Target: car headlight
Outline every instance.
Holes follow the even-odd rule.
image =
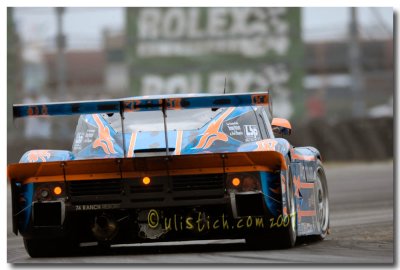
[[[259,177],[259,173],[230,173],[232,174],[228,174],[227,181],[227,185],[228,189],[233,190],[239,191],[240,192],[253,191],[257,191],[261,190],[261,186]]]

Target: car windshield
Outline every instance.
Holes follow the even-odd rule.
[[[200,108],[202,109],[178,110],[167,110],[167,130],[193,130],[200,129],[217,115],[227,109]],[[143,131],[164,131],[164,124],[162,111],[145,111],[143,112],[135,112],[125,113],[124,126],[124,132],[129,133]],[[109,122],[115,131],[120,132],[122,131],[120,115],[116,114],[109,115],[103,114],[104,119]]]

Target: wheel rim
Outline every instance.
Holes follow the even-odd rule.
[[[322,179],[324,177],[320,171],[318,171],[318,175],[316,183],[316,193],[317,199],[316,197],[317,207],[317,215],[321,228],[321,233],[325,233],[327,229],[328,225],[329,209],[328,195],[327,192],[326,183],[321,181],[321,177]]]

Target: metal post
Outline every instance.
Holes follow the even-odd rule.
[[[121,130],[122,135],[122,139],[123,147],[124,158],[128,157],[127,156],[126,154],[125,137],[125,133],[124,122],[125,118],[124,113],[124,103],[122,100],[120,103],[120,112],[121,126],[122,132]]]
[[[63,33],[63,16],[65,9],[64,7],[56,7],[57,23],[57,34],[56,38],[57,50],[57,93],[60,99],[65,97],[66,87],[66,76],[64,51],[65,49],[65,36]]]
[[[63,32],[63,16],[65,11],[65,7],[56,7],[55,10],[56,13],[57,27],[56,43],[57,49],[57,68],[56,66],[57,89],[56,93],[57,97],[55,99],[58,101],[65,100],[66,96],[66,73],[65,54],[66,40],[65,36]],[[55,127],[56,129],[56,134],[58,138],[62,140],[66,138],[66,131],[69,130],[68,123],[65,121],[58,121]]]
[[[365,113],[365,105],[363,93],[364,84],[362,71],[361,54],[359,40],[359,32],[357,28],[357,12],[355,7],[351,7],[351,14],[349,40],[349,69],[351,76],[352,86],[353,105],[352,109],[353,117],[363,117]]]
[[[165,145],[166,143],[166,155],[169,156],[169,149],[168,140],[167,125],[166,116],[167,118],[166,109],[166,101],[164,98],[162,101],[162,109],[164,125]]]

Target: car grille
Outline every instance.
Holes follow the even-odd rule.
[[[130,186],[130,193],[136,194],[137,193],[141,193],[139,194],[146,193],[153,193],[162,192],[163,190],[164,189],[162,184],[154,184],[156,185],[143,186],[139,185],[135,186]]]
[[[72,197],[77,196],[103,195],[117,195],[121,194],[123,190],[123,186],[121,180],[122,179],[115,179],[111,180],[87,181],[72,181],[68,182],[69,193]]]
[[[172,176],[172,187],[173,191],[186,191],[201,190],[205,190],[224,189],[224,178],[222,174],[207,174],[205,175],[196,175],[176,176]]]
[[[72,181],[68,182],[68,188],[72,201],[77,203],[90,202],[121,202],[127,200],[133,203],[163,201],[167,199],[183,201],[184,200],[191,200],[220,198],[224,197],[224,178],[223,174],[206,174],[202,175],[170,176],[170,186],[167,177],[153,177],[151,185],[144,186],[139,179],[121,179],[101,180],[79,181]]]

